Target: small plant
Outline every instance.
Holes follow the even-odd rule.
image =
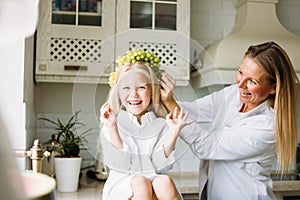
[[[49,122],[55,125],[56,126],[55,130],[57,133],[57,137],[56,139],[60,145],[59,149],[57,150],[60,156],[63,157],[78,157],[79,155],[80,149],[80,145],[84,145],[84,144],[88,143],[86,139],[87,134],[92,130],[90,128],[79,135],[78,135],[74,132],[79,128],[86,125],[79,121],[78,115],[80,111],[76,111],[74,115],[71,116],[71,117],[66,124],[64,124],[58,119],[55,121],[52,120],[47,118],[39,118],[40,120],[44,120]]]

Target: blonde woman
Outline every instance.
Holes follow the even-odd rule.
[[[101,114],[100,119],[103,125],[101,132],[101,139],[104,156],[104,161],[110,168],[110,174],[104,186],[103,195],[103,200],[126,200],[130,199],[135,200],[170,199],[171,200],[181,199],[181,196],[177,190],[174,183],[169,176],[159,174],[171,168],[175,160],[175,143],[180,131],[185,125],[190,124],[186,122],[187,115],[177,109],[174,110],[176,117],[171,114],[166,115],[166,119],[162,118],[166,114],[160,102],[160,86],[153,67],[145,62],[135,62],[134,64],[130,63],[126,63],[119,67],[113,77],[113,84],[107,102],[101,108]]]
[[[262,44],[250,46],[246,52],[242,62],[238,69],[236,76],[236,84],[227,87],[222,90],[191,102],[178,103],[185,109],[190,111],[190,116],[199,122],[203,121],[210,122],[210,126],[207,131],[195,125],[185,128],[190,131],[183,130],[181,136],[186,142],[190,143],[193,151],[200,159],[200,195],[207,183],[207,198],[211,200],[232,200],[275,199],[272,190],[272,181],[270,177],[271,168],[277,156],[278,162],[278,171],[282,173],[289,173],[293,169],[295,157],[297,138],[297,102],[299,86],[299,82],[288,55],[279,45],[273,42],[267,42]],[[174,80],[165,73],[162,78],[162,97],[164,104],[169,111],[178,106],[172,96],[172,90],[175,84]]]

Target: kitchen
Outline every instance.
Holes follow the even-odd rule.
[[[81,80],[81,76],[74,72],[60,73],[59,69],[53,69],[59,71],[59,76],[55,77],[49,74],[42,78],[43,72],[47,71],[47,65],[55,65],[58,61],[49,62],[49,51],[41,50],[50,47],[42,43],[37,45],[36,55],[33,49],[35,38],[31,36],[25,40],[19,41],[21,45],[16,44],[16,47],[6,45],[2,52],[9,52],[9,48],[19,53],[20,63],[13,63],[18,61],[15,56],[12,58],[8,56],[2,57],[8,66],[19,69],[20,65],[24,66],[24,74],[13,72],[3,74],[2,81],[15,80],[16,87],[1,106],[1,116],[10,116],[4,121],[8,126],[9,135],[12,142],[13,149],[27,149],[31,147],[34,138],[39,138],[43,143],[51,139],[52,127],[44,127],[43,123],[35,119],[39,117],[43,117],[67,119],[70,114],[76,110],[82,110],[80,116],[88,126],[93,128],[94,132],[89,139],[91,147],[95,146],[99,125],[98,118],[100,105],[105,102],[109,87],[104,76],[103,80],[95,79],[102,84],[95,84],[94,79],[89,79],[86,84]],[[206,64],[201,61],[203,49],[223,38],[237,32],[243,28],[242,21],[253,17],[241,12],[237,18],[237,3],[243,4],[257,2],[264,4],[273,4],[276,8],[276,14],[283,27],[294,34],[295,40],[286,39],[286,44],[290,42],[295,43],[295,46],[299,46],[300,25],[296,22],[299,15],[300,3],[296,0],[281,0],[275,5],[275,1],[217,0],[213,1],[197,0],[190,1],[178,1],[178,11],[178,25],[179,33],[172,38],[161,31],[151,32],[156,41],[145,41],[151,43],[165,43],[176,44],[179,49],[186,49],[185,45],[190,44],[191,51],[177,53],[186,59],[179,70],[183,76],[178,76],[178,86],[175,91],[176,97],[181,101],[195,99],[234,81],[235,68],[241,60],[243,53],[249,44],[260,40],[249,35],[249,39],[243,42],[239,40],[235,43],[242,45],[235,50],[225,52],[235,52],[235,55],[225,55],[229,60],[219,64],[217,60],[212,58],[219,66],[227,64],[222,70],[209,70],[202,65]],[[128,22],[122,22],[129,17],[122,8],[129,8],[129,1],[120,2],[112,1],[107,5],[103,0],[102,10],[114,8],[121,12],[115,26],[110,26],[114,18],[114,12],[107,16],[108,24],[102,29],[97,34],[90,28],[87,34],[90,39],[102,37],[106,40],[102,47],[105,51],[101,51],[105,66],[110,65],[113,60],[112,56],[120,54],[128,49],[128,45],[112,48],[114,41],[121,41],[128,40],[142,42],[143,38],[139,38],[137,33],[131,33],[128,29]],[[41,12],[39,25],[37,31],[42,25],[42,35],[36,37],[48,42],[53,38],[73,38],[79,37],[83,38],[82,33],[87,30],[78,28],[78,32],[74,33],[71,28],[61,29],[57,27],[51,28],[49,14],[52,7],[52,1],[41,4],[41,9],[49,10],[45,13]],[[178,150],[182,155],[174,168],[174,171],[197,173],[198,168],[195,157],[183,143],[178,145]],[[83,153],[83,167],[93,166],[95,162],[95,148]],[[252,26],[257,29],[263,31],[268,27],[276,33],[277,27],[273,28],[272,23],[277,23],[276,19],[263,26],[258,26],[257,20]],[[29,161],[26,159],[18,161],[23,169],[28,169]],[[299,65],[297,69],[297,56],[288,49],[298,73]],[[197,70],[206,75],[205,80],[206,86],[200,80]],[[17,106],[9,106],[11,99],[18,96]],[[14,123],[17,118],[21,123],[17,134]],[[115,39],[110,37],[116,29],[119,36]],[[261,38],[268,40],[272,36],[268,35]],[[269,19],[266,13],[260,19]],[[136,30],[146,35],[145,30]],[[179,38],[183,43],[175,43]],[[33,71],[34,65],[39,71]],[[96,75],[104,71],[95,71]],[[280,40],[285,45],[283,36]],[[51,34],[48,38],[44,34]],[[3,94],[7,91],[3,87]],[[191,82],[187,81],[190,76]],[[17,117],[12,115],[18,113]],[[216,76],[218,80],[213,80]],[[3,82],[3,86],[8,82]],[[205,74],[206,70],[210,72]],[[259,11],[255,10],[254,14]],[[86,75],[91,78],[90,74]]]

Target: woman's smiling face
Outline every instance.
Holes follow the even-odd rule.
[[[118,84],[119,98],[120,96],[121,104],[126,108],[126,112],[127,111],[134,115],[138,118],[139,122],[141,118],[148,110],[151,100],[152,93],[150,81],[149,79],[144,73],[136,71],[129,71],[127,74],[122,77]]]
[[[251,58],[245,57],[243,60],[241,65],[237,72],[236,79],[240,93],[240,101],[244,104],[242,112],[246,112],[256,107],[266,100],[270,94],[275,94],[276,90],[275,84],[270,84],[268,80],[268,75],[264,68],[260,66]]]

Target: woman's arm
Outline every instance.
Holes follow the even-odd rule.
[[[259,161],[261,155],[265,153],[275,145],[275,137],[272,126],[272,121],[268,122],[264,121],[265,116],[257,116],[247,120],[243,120],[230,127],[225,126],[218,129],[212,130],[203,129],[199,124],[195,123],[189,126],[184,127],[181,132],[181,137],[190,147],[192,151],[199,159],[216,160],[239,160],[255,161]]]

